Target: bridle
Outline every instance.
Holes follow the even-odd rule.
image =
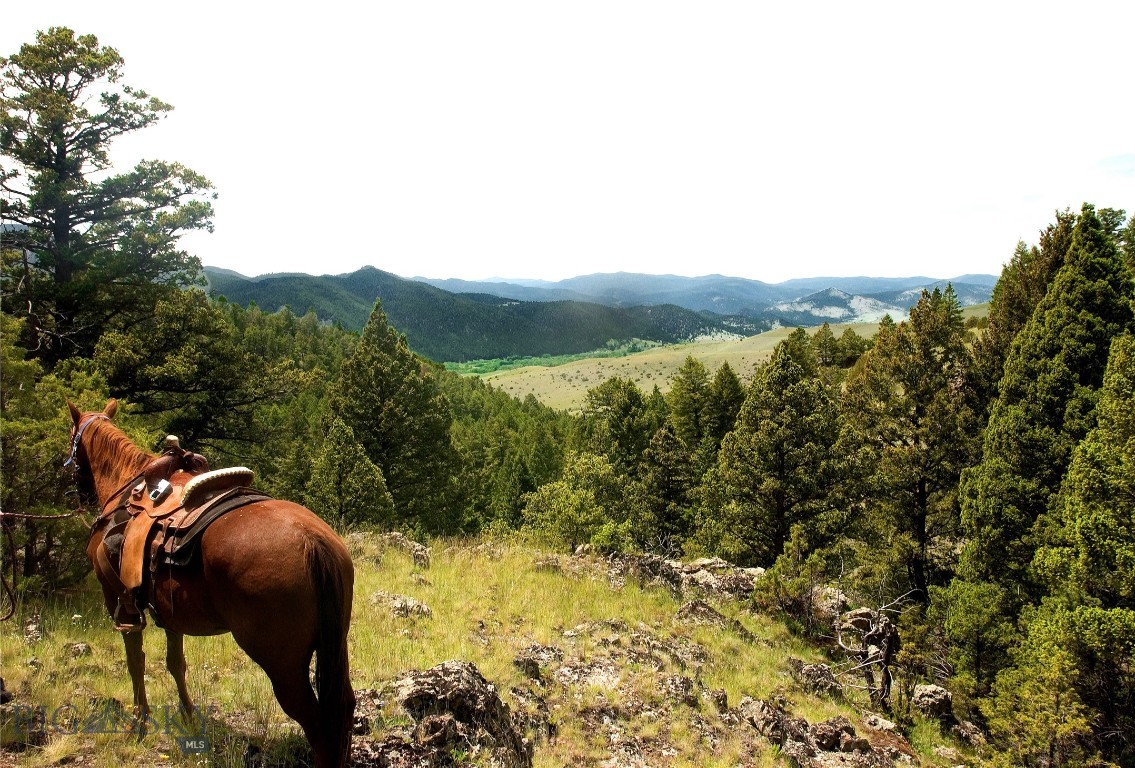
[[[63,465],[65,470],[69,472],[76,486],[81,502],[88,502],[95,494],[93,474],[86,459],[80,460],[81,441],[85,430],[95,421],[99,419],[110,420],[104,413],[87,414],[72,430],[70,451]]]

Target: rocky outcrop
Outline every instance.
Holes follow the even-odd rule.
[[[381,591],[375,591],[370,597],[370,604],[388,609],[392,615],[400,617],[419,618],[432,618],[432,611],[429,606],[414,598],[404,595],[389,593]]]
[[[770,742],[779,747],[781,755],[789,759],[790,763],[807,768],[827,768],[831,766],[857,766],[861,768],[884,768],[895,764],[892,756],[874,748],[868,739],[858,734],[850,721],[840,716],[812,725],[802,718],[791,716],[783,700],[766,701],[744,697],[738,707],[740,718]]]
[[[911,699],[911,706],[925,717],[937,719],[949,722],[953,720],[952,696],[948,690],[938,685],[915,685]]]
[[[444,768],[472,762],[502,768],[529,768],[532,764],[532,747],[523,737],[508,707],[501,699],[494,686],[487,681],[473,664],[460,661],[449,661],[428,670],[410,673],[393,683],[392,695],[400,707],[413,721],[413,725],[389,734],[378,740],[356,738],[352,765],[370,768]],[[372,699],[368,692],[360,691],[355,695],[362,703]]]
[[[821,663],[808,664],[797,658],[788,658],[788,665],[793,678],[805,692],[816,695],[838,696],[842,694],[843,688],[830,666]]]
[[[731,600],[743,600],[750,597],[756,583],[766,572],[761,568],[739,568],[719,558],[702,558],[686,563],[651,554],[616,553],[608,556],[606,562],[608,581],[616,588],[623,586],[630,580],[644,587],[662,587],[677,597],[698,595]]]
[[[755,636],[737,620],[728,618],[702,600],[696,600],[683,604],[679,609],[676,616],[676,621],[681,624],[710,626],[728,630],[733,632],[748,642],[755,642]]]

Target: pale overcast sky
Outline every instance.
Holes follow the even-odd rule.
[[[1134,2],[733,2],[476,0],[302,4],[105,2],[7,2],[0,14],[0,54],[7,55],[53,24],[92,34],[125,56],[125,80],[176,106],[170,117],[117,148],[123,165],[144,157],[180,161],[211,179],[218,189],[214,233],[185,240],[204,263],[252,275],[284,271],[338,274],[369,265],[405,276],[556,279],[594,272],[626,271],[694,275],[718,273],[770,281],[818,275],[953,276],[969,272],[998,273],[1019,239],[1031,243],[1057,210],[1083,203],[1135,210]]]

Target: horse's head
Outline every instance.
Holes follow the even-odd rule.
[[[93,422],[102,419],[111,420],[117,411],[117,401],[111,398],[102,411],[82,412],[71,402],[67,403],[72,419],[71,431],[69,440],[70,448],[68,456],[64,463],[64,468],[69,471],[76,486],[82,504],[98,504],[98,499],[90,463],[83,444],[83,434]]]

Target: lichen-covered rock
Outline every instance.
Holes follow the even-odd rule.
[[[677,613],[676,620],[680,623],[688,625],[699,625],[712,626],[733,631],[743,639],[749,642],[753,642],[757,639],[737,620],[727,618],[707,603],[701,600],[693,600],[682,605]]]
[[[914,689],[911,700],[912,707],[924,716],[944,720],[952,719],[953,715],[952,704],[952,696],[948,690],[940,686],[934,685],[917,685]]]
[[[373,605],[386,607],[394,616],[416,618],[432,618],[432,610],[424,603],[414,598],[404,595],[376,591],[371,595],[370,600]]]
[[[484,755],[489,764],[502,768],[529,767],[532,763],[531,745],[526,743],[513,720],[509,708],[501,699],[494,686],[487,681],[472,663],[459,661],[448,661],[428,670],[412,673],[394,683],[393,690],[398,703],[416,722],[412,738],[417,745],[451,754],[460,750],[473,757]]]
[[[808,664],[799,659],[789,658],[788,663],[793,677],[805,692],[818,695],[842,695],[842,687],[829,666],[821,663],[815,664]]]
[[[527,677],[534,680],[540,680],[542,675],[542,669],[554,663],[562,662],[563,658],[563,651],[553,646],[545,646],[537,644],[533,644],[521,650],[513,660],[513,664]]]

